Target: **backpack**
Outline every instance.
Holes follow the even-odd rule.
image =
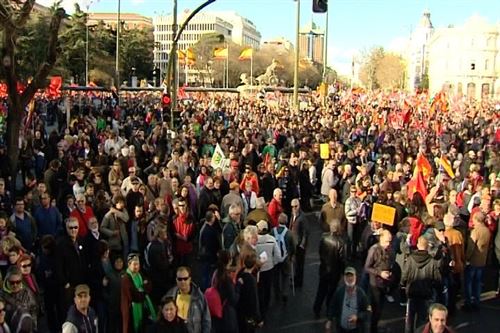
[[[223,309],[225,302],[223,303],[217,288],[212,285],[212,286],[206,289],[204,294],[209,310],[211,316],[219,319],[223,317]]]
[[[288,252],[285,239],[288,229],[286,226],[283,226],[283,230],[279,234],[277,230],[279,228],[274,228],[273,231],[273,235],[277,241],[279,249],[280,249],[282,261],[281,259],[281,263],[282,262],[287,258]]]

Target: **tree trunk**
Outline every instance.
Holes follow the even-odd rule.
[[[9,164],[9,168],[11,180],[11,192],[14,193],[15,187],[15,183],[17,175],[19,169],[18,165],[19,157],[19,139],[21,135],[20,131],[21,127],[21,123],[23,118],[24,112],[24,108],[20,101],[21,100],[13,101],[9,102],[9,111],[7,119],[7,129],[6,133],[7,143],[7,151]]]

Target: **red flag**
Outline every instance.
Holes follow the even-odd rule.
[[[424,155],[421,153],[419,153],[416,162],[416,166],[414,172],[414,178],[417,173],[421,173],[426,181],[429,179],[432,173],[432,169],[431,165]]]
[[[415,175],[407,184],[407,189],[408,197],[411,201],[413,198],[414,193],[419,192],[424,200],[427,196],[427,191],[425,181],[423,177],[421,172],[418,172],[415,178]]]
[[[60,97],[61,94],[62,78],[61,76],[52,76],[50,80],[50,84],[46,90],[46,94],[50,97],[55,98]]]
[[[8,95],[8,89],[6,84],[4,83],[0,83],[0,96],[1,98],[9,96]]]
[[[264,155],[264,159],[263,163],[265,167],[266,171],[267,169],[267,167],[271,161],[271,154],[267,153]]]
[[[186,95],[185,88],[183,87],[179,87],[178,90],[178,96],[179,100],[187,99],[188,97],[187,93]]]
[[[403,124],[409,124],[410,122],[411,117],[412,113],[412,109],[411,108],[409,109],[404,113],[403,118]]]

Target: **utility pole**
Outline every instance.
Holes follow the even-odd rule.
[[[327,70],[328,66],[328,62],[327,58],[328,52],[327,53],[328,45],[328,31],[329,15],[329,11],[327,11],[326,14],[325,31],[324,35],[323,54],[323,76],[322,74],[323,79],[323,83],[326,83]]]
[[[295,112],[299,113],[298,91],[298,87],[299,65],[299,53],[300,31],[300,0],[296,0],[297,4],[296,21],[296,44],[295,53],[294,72],[294,76],[293,99],[293,107]]]
[[[171,50],[170,55],[173,61],[172,73],[173,77],[173,86],[171,104],[171,129],[175,128],[174,127],[174,117],[175,113],[174,112],[177,106],[178,79],[177,73],[178,69],[177,49],[177,44],[178,43],[174,42],[177,36],[177,32],[178,28],[177,23],[177,0],[173,0],[173,14],[172,37],[172,41],[173,41]],[[171,80],[168,77],[167,80]]]
[[[120,36],[121,20],[120,16],[121,4],[121,0],[118,0],[117,22],[116,33],[116,54],[115,65],[116,85],[117,91],[119,97],[119,90],[121,85],[120,82],[119,62],[120,58],[119,59],[120,41]]]

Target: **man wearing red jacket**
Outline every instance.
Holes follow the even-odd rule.
[[[252,171],[251,166],[247,164],[246,166],[245,164],[245,172],[242,177],[242,179],[240,183],[240,189],[241,191],[245,191],[246,187],[246,181],[251,182],[252,186],[252,191],[256,193],[258,195],[260,190],[258,178],[256,173]]]
[[[271,229],[277,227],[279,224],[278,219],[281,213],[283,213],[282,200],[282,191],[280,188],[276,188],[273,192],[273,198],[269,204],[268,209],[268,213],[270,217],[270,227]]]

